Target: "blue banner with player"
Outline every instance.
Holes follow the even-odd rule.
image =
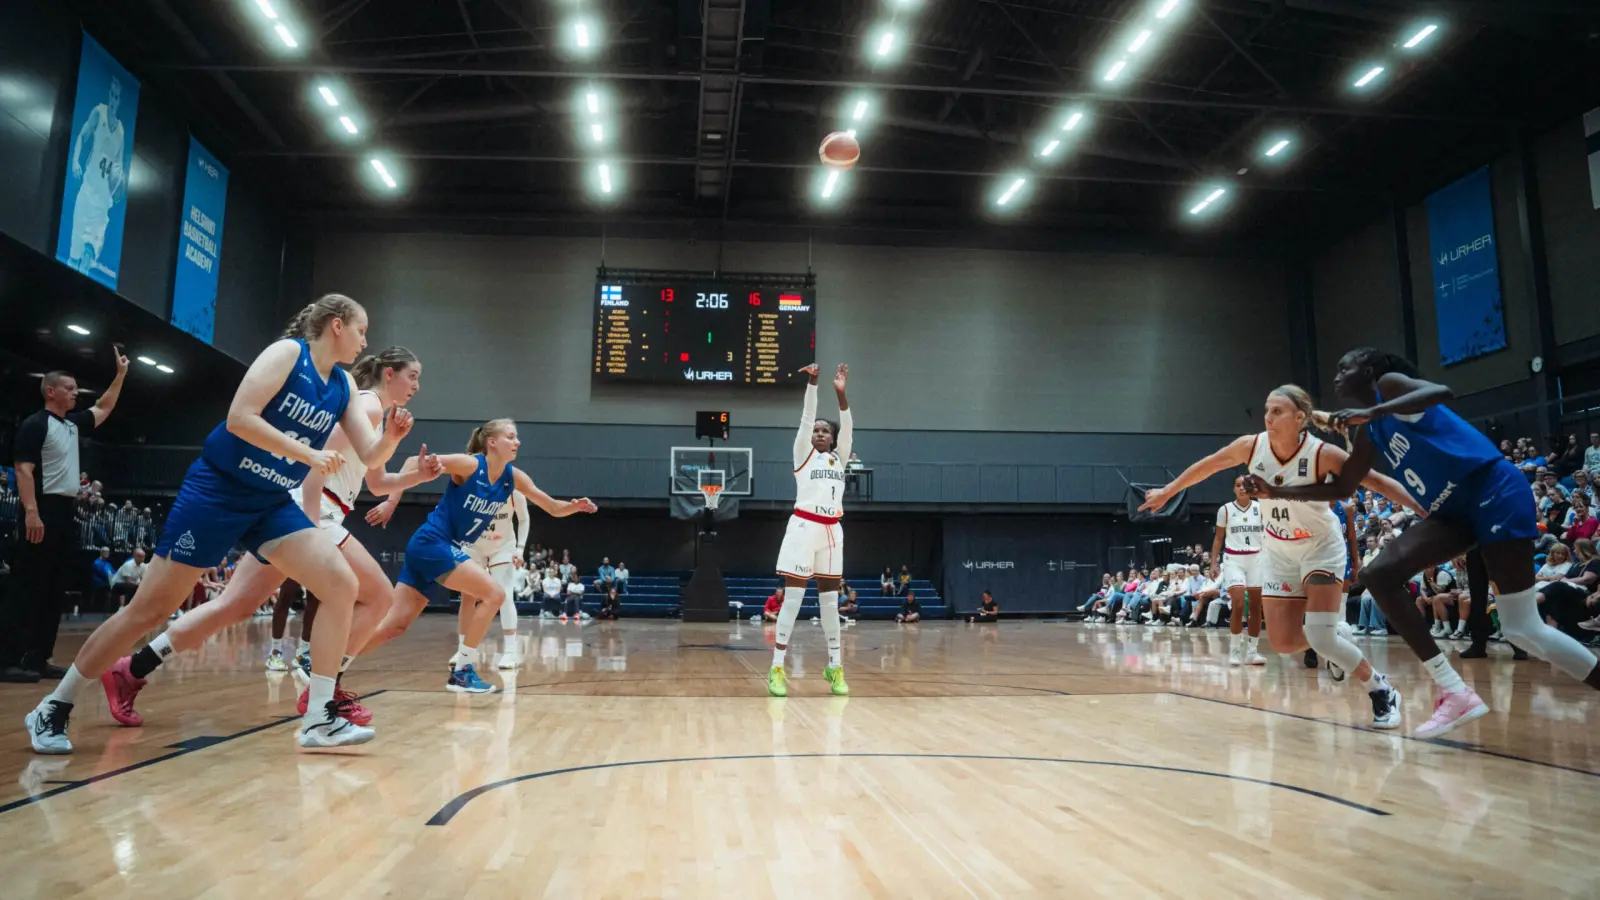
[[[117,287],[123,236],[127,178],[133,155],[134,137],[140,83],[85,32],[71,128],[72,135],[56,254],[57,259],[113,289]]]
[[[211,344],[213,338],[229,172],[207,149],[191,136],[189,157],[180,225],[178,256],[170,320],[173,325]]]
[[[1507,344],[1501,286],[1499,276],[1489,169],[1484,167],[1429,196],[1427,206],[1436,318],[1441,364],[1451,365],[1506,348]]]

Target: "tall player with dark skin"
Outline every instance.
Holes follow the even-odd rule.
[[[835,437],[832,423],[819,417],[812,428],[812,447],[819,453],[829,453],[834,445]],[[841,413],[849,408],[845,391],[847,380],[847,366],[841,365],[833,383]],[[841,591],[842,577],[817,576],[818,592],[831,591]],[[786,573],[784,577],[785,587],[797,588],[803,591],[807,588],[807,579]],[[818,384],[819,366],[812,364],[799,371],[807,376],[811,385]],[[778,649],[787,649],[787,644],[777,644]]]

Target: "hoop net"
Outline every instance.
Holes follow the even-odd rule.
[[[701,484],[700,490],[705,499],[705,508],[712,510],[717,509],[719,504],[723,485],[719,484]]]

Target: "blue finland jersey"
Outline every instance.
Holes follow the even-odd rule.
[[[1366,424],[1368,435],[1390,467],[1394,476],[1429,514],[1442,510],[1471,476],[1503,458],[1492,443],[1457,414],[1443,406],[1433,406],[1409,422],[1394,414]]]
[[[499,479],[492,481],[488,478],[486,456],[476,455],[477,469],[472,475],[459,484],[450,479],[436,508],[432,511],[417,535],[446,540],[458,544],[473,543],[490,524],[500,509],[509,500],[514,487],[513,465],[506,465]]]
[[[315,368],[307,342],[298,339],[300,357],[290,375],[261,413],[266,422],[303,444],[320,451],[342,417],[350,398],[349,380],[343,371],[336,368],[325,382]],[[279,457],[228,432],[225,422],[213,429],[203,445],[202,458],[214,468],[247,487],[267,491],[282,492],[299,486],[309,471],[307,464]]]

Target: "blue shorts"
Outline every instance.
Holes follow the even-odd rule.
[[[265,491],[247,487],[223,474],[202,458],[191,463],[169,513],[153,554],[180,564],[202,567],[216,566],[236,545],[240,545],[265,562],[258,550],[263,544],[315,526],[286,490]]]
[[[1469,525],[1479,546],[1515,539],[1533,540],[1539,536],[1536,507],[1527,477],[1510,462],[1502,459],[1486,465],[1471,473],[1457,489],[1447,504],[1430,517],[1452,524]]]
[[[398,584],[405,584],[424,594],[439,580],[472,558],[454,542],[420,529],[408,542],[405,552],[405,560],[396,580]]]

